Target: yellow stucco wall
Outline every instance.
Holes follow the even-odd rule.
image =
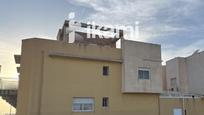
[[[113,63],[96,61],[87,61],[74,59],[56,58],[46,58],[44,64],[44,74],[42,95],[42,103],[41,108],[43,115],[51,115],[62,114],[60,115],[73,114],[80,115],[85,113],[73,113],[71,109],[72,109],[72,97],[91,97],[95,98],[95,112],[88,113],[89,115],[92,114],[103,115],[101,114],[120,115],[133,115],[137,114],[148,115],[158,115],[158,95],[138,94],[121,94],[121,64],[117,63]],[[102,97],[109,97],[110,102],[110,106],[107,110],[102,107]],[[103,65],[109,66],[110,70],[110,76],[102,76],[102,69]],[[56,69],[60,67],[62,69]]]
[[[173,108],[182,108],[182,99],[175,99],[159,98],[159,94],[125,93],[121,92],[122,78],[121,67],[122,63],[120,61],[116,62],[113,61],[91,60],[80,58],[74,58],[71,56],[85,57],[90,56],[96,58],[102,58],[108,60],[122,60],[121,51],[120,49],[116,49],[105,47],[98,47],[94,45],[87,46],[70,44],[56,41],[36,39],[23,40],[21,62],[21,71],[19,89],[18,94],[17,115],[93,115],[173,115]],[[93,97],[95,102],[94,105],[94,112],[80,113],[72,112],[72,97]],[[187,111],[187,115],[204,115],[204,100],[200,99],[186,99],[184,104]],[[102,66],[109,66],[110,70],[110,75],[105,78],[102,74]],[[102,106],[102,97],[109,97],[109,107],[105,109]],[[49,55],[54,52],[59,52],[64,56],[51,56]]]
[[[121,85],[122,80],[121,69],[121,63],[117,62],[113,62],[81,59],[70,58],[54,57],[49,56],[50,52],[58,52],[85,57],[88,56],[98,58],[98,57],[111,60],[121,60],[121,50],[113,48],[101,47],[93,45],[88,46],[74,45],[56,41],[35,39],[23,40],[22,50],[21,65],[21,71],[18,95],[17,115],[54,115],[58,114],[63,115],[92,115],[90,114],[99,115],[159,115],[159,94],[123,94],[121,91],[122,86]],[[75,113],[71,111],[72,107],[72,97],[93,97],[95,100],[95,108],[94,112],[84,113]],[[110,68],[110,75],[107,77],[102,76],[102,69],[103,65],[108,65]],[[109,97],[109,101],[110,105],[109,108],[105,109],[102,106],[102,97]]]
[[[191,99],[193,98],[189,99],[185,99],[183,104],[183,99],[181,99],[163,98],[161,99],[160,100],[160,112],[161,114],[159,115],[173,115],[173,109],[177,108],[186,109],[186,115],[204,115],[204,99]]]

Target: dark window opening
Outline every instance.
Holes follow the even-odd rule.
[[[104,107],[108,107],[109,103],[109,98],[108,97],[104,97],[102,101],[102,106]]]
[[[103,74],[104,76],[108,76],[109,74],[109,67],[107,66],[103,66]]]

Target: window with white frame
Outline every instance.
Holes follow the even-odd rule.
[[[72,107],[72,111],[75,112],[90,112],[94,111],[94,98],[85,98],[81,97],[83,98],[73,98]]]
[[[138,78],[141,79],[149,80],[150,78],[150,69],[146,68],[139,68],[138,73]]]
[[[182,115],[182,109],[180,108],[174,108],[173,111],[173,115]]]

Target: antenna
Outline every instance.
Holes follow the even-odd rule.
[[[195,51],[192,55],[194,55],[198,53],[199,53],[199,49]]]

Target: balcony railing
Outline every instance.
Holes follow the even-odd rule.
[[[168,91],[166,91],[160,94],[161,99],[162,98],[192,98],[196,99],[200,98],[204,98],[204,95],[200,94],[185,93],[178,92]]]

